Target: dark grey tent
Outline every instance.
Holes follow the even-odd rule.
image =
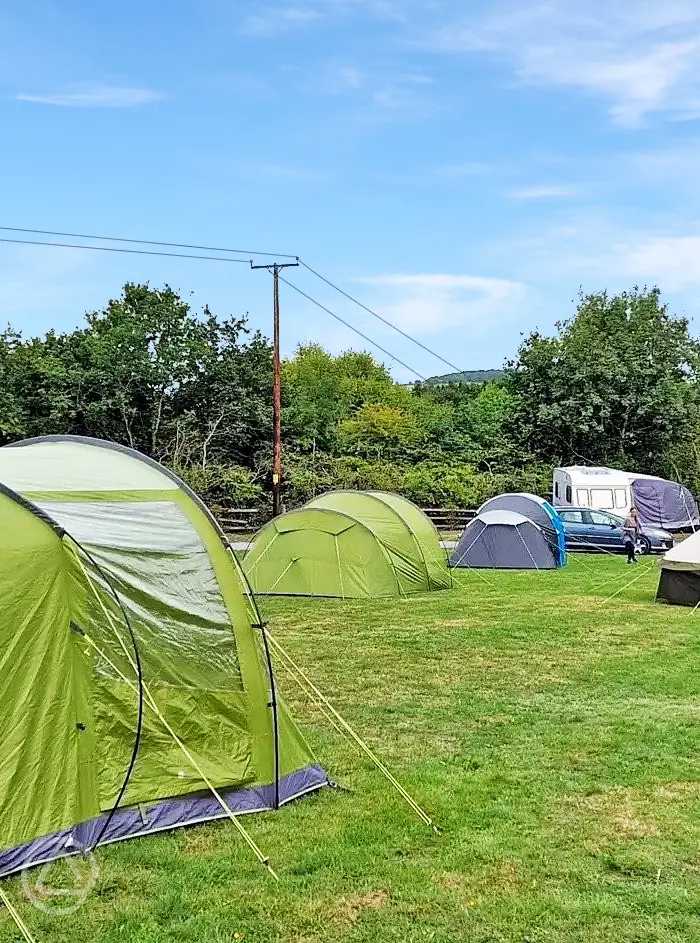
[[[651,477],[639,477],[631,482],[632,501],[639,512],[642,523],[661,527],[668,530],[676,530],[697,527],[700,523],[700,518],[696,501],[689,490],[677,482]]]
[[[676,545],[663,556],[660,562],[661,572],[656,597],[657,601],[677,605],[697,606],[700,601],[700,532],[697,532]]]
[[[479,514],[466,527],[450,559],[451,567],[521,569],[552,569],[557,566],[556,547],[552,545],[540,527],[520,513],[508,510],[491,510]]]
[[[566,562],[566,537],[564,525],[557,511],[549,502],[538,496],[527,492],[504,493],[487,500],[478,510],[477,514],[494,510],[510,510],[520,513],[539,526],[554,550],[558,566],[564,566]]]

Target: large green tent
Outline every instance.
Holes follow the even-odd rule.
[[[244,569],[254,592],[262,594],[301,595],[350,598],[400,596],[446,588],[451,585],[451,578],[436,529],[427,516],[411,502],[397,495],[373,491],[333,491],[314,499],[298,510],[286,513],[261,529],[244,559]]]
[[[227,815],[216,793],[234,814],[270,808],[324,785],[328,781],[275,693],[274,678],[246,584],[220,530],[206,508],[182,482],[158,464],[133,451],[100,441],[67,437],[48,437],[0,449],[0,759],[0,876],[106,843]],[[138,702],[145,687],[155,706],[147,699],[139,735]]]

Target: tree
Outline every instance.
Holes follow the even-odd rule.
[[[294,357],[283,364],[283,434],[285,443],[303,451],[337,453],[339,423],[367,402],[386,402],[392,399],[396,385],[385,368],[376,362],[370,354],[349,351],[333,357],[319,345],[300,345]]]
[[[399,460],[408,460],[414,453],[417,447],[425,441],[426,433],[417,420],[416,416],[408,410],[397,406],[372,403],[366,403],[356,410],[354,414],[340,423],[339,430],[339,439],[342,450],[348,453],[368,458]]]
[[[270,440],[272,368],[270,344],[258,333],[247,339],[246,318],[218,318],[206,307],[200,316],[168,285],[160,289],[130,283],[104,309],[86,315],[87,325],[73,332],[25,340],[9,329],[0,336],[0,436],[7,441],[24,436],[52,433],[86,434],[123,443],[181,468],[209,463],[254,465],[256,456]]]
[[[509,364],[508,385],[516,400],[511,432],[527,450],[547,461],[635,465],[651,472],[662,467],[666,449],[689,431],[689,418],[694,415],[700,354],[698,343],[689,336],[687,319],[671,316],[657,289],[636,289],[612,297],[604,293],[581,296],[575,318],[557,324],[557,336],[547,338],[536,331],[525,339],[514,362]]]

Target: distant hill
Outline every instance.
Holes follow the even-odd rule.
[[[482,383],[498,379],[503,376],[504,371],[500,369],[489,369],[485,370],[469,370],[431,377],[425,381],[425,385],[445,385],[451,383]]]

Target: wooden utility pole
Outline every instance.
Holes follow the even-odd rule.
[[[280,333],[279,280],[279,271],[284,268],[298,266],[300,262],[288,263],[275,263],[268,265],[254,265],[251,260],[251,269],[266,269],[273,275],[273,457],[272,478],[273,518],[281,514],[282,478],[281,408],[281,378]]]

